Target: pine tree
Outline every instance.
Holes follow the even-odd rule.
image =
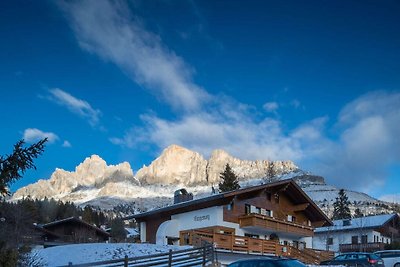
[[[351,215],[349,207],[350,201],[349,203],[348,198],[344,190],[345,189],[340,189],[338,195],[335,202],[333,203],[334,209],[332,218],[333,220],[344,219],[350,219],[351,217]]]
[[[364,217],[364,215],[359,208],[356,208],[354,212],[354,218],[359,218]]]
[[[111,221],[111,229],[110,233],[112,238],[114,241],[115,242],[121,242],[125,240],[127,235],[125,229],[124,223],[122,219],[118,217]]]
[[[275,163],[272,161],[270,161],[268,165],[266,176],[264,179],[264,183],[269,183],[273,182],[276,178],[277,173],[275,169]]]
[[[44,145],[46,141],[47,143],[47,138],[46,138],[26,148],[24,147],[25,141],[21,140],[14,145],[14,149],[12,154],[4,157],[0,155],[0,196],[10,195],[8,188],[12,183],[21,178],[24,173],[29,169],[37,169],[32,161],[44,152]]]
[[[238,178],[234,172],[232,170],[229,164],[227,164],[224,171],[220,174],[220,178],[223,180],[219,183],[219,191],[221,192],[225,192],[239,189],[240,187],[239,183],[238,182]]]

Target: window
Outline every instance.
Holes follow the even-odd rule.
[[[227,210],[230,211],[231,211],[233,207],[233,203],[229,203],[227,206]]]
[[[259,235],[252,234],[248,233],[246,233],[243,235],[247,237],[259,239]]]
[[[351,240],[352,244],[358,244],[358,236],[352,236],[351,238],[352,242]]]
[[[269,201],[271,201],[271,193],[269,192],[266,193],[267,199]]]
[[[261,208],[257,207],[256,206],[256,210],[255,208],[257,214],[261,214]]]
[[[327,238],[327,245],[333,245],[333,239],[334,238],[331,237]]]
[[[245,204],[245,214],[250,214],[251,212],[251,206],[249,204]]]
[[[335,258],[335,260],[344,260],[346,258],[346,254],[342,255],[340,255]]]
[[[266,210],[265,215],[271,217],[272,217],[272,211],[270,210]]]
[[[362,235],[361,238],[361,243],[363,244],[367,244],[368,242],[368,236],[366,235]]]
[[[279,203],[279,195],[280,194],[276,193],[274,195],[275,202],[278,203]]]

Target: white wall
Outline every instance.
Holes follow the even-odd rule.
[[[326,243],[328,237],[333,237],[333,245],[329,245],[329,250],[339,252],[339,244],[352,244],[352,236],[358,236],[358,242],[361,243],[361,235],[367,235],[367,243],[374,243],[374,234],[378,238],[378,242],[390,243],[390,238],[384,236],[380,233],[372,230],[373,229],[363,229],[365,230],[341,231],[336,231],[319,233],[315,233],[312,243],[313,249],[320,249],[324,250],[327,248]]]
[[[146,241],[146,222],[141,222],[140,225],[140,239],[142,243],[145,243]]]

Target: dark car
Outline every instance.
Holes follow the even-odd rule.
[[[227,266],[229,267],[305,267],[307,266],[297,260],[293,259],[281,258],[258,258],[256,259],[252,259],[240,260],[232,263]]]
[[[345,253],[338,256],[337,256],[331,260],[321,262],[320,265],[335,265],[356,266],[365,266],[384,267],[384,263],[382,259],[378,256],[372,253],[352,252],[354,253]]]

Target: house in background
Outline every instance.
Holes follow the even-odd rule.
[[[41,239],[45,246],[51,246],[63,244],[84,243],[105,242],[109,240],[110,234],[103,230],[82,220],[82,219],[74,217],[64,219],[60,220],[41,225],[36,225],[36,229],[40,232]]]
[[[390,244],[394,238],[399,238],[400,230],[400,223],[398,214],[386,214],[382,215],[379,215],[333,221],[334,225],[333,226],[321,227],[316,229],[313,241],[313,248],[324,249],[336,252],[355,252],[359,251],[364,252],[371,252],[384,249],[385,244]]]
[[[212,242],[218,249],[251,253],[280,255],[293,256],[310,255],[309,262],[318,262],[318,260],[311,260],[312,256],[317,259],[322,252],[316,252],[312,250],[312,239],[315,227],[328,226],[332,225],[331,221],[292,179],[276,182],[213,195],[205,198],[191,200],[191,196],[178,196],[187,193],[184,189],[175,193],[175,200],[183,199],[183,202],[175,201],[174,205],[131,216],[125,219],[134,219],[140,223],[140,241],[161,244],[199,245],[203,242]]]

